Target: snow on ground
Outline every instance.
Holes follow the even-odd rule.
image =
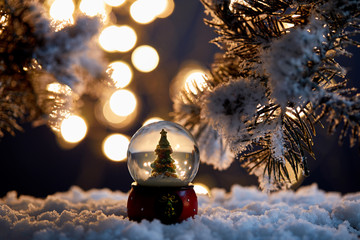
[[[140,223],[129,221],[126,215],[126,209],[127,193],[107,190],[96,190],[84,191],[77,187],[72,187],[68,192],[55,194],[43,199],[26,196],[17,197],[17,192],[9,192],[6,197],[0,200],[0,239],[19,240],[35,239],[40,240],[45,239],[58,240],[89,239],[94,240],[111,239],[179,239],[283,239],[358,239],[360,235],[360,192],[343,196],[338,193],[327,193],[318,189],[316,185],[303,187],[296,191],[282,191],[268,195],[252,187],[242,187],[234,184],[230,193],[226,193],[223,189],[212,189],[211,197],[199,196],[199,213],[196,217],[175,225],[164,225],[157,221],[144,221]]]

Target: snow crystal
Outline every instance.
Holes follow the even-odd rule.
[[[228,145],[226,142],[211,126],[207,125],[205,129],[201,133],[197,141],[200,147],[200,160],[206,164],[213,165],[214,169],[223,170],[228,169],[234,160],[235,156],[230,150]]]
[[[254,187],[242,187],[234,184],[229,194],[222,189],[212,189],[210,197],[199,194],[199,214],[193,219],[189,219],[179,224],[171,225],[163,225],[157,219],[151,222],[144,220],[140,223],[128,221],[126,210],[127,193],[107,190],[96,190],[84,191],[77,187],[72,187],[68,192],[51,195],[44,199],[40,199],[29,196],[17,196],[16,192],[9,192],[6,197],[0,200],[0,239],[20,239],[24,240],[59,239],[159,239],[268,239],[357,239],[360,235],[360,192],[342,196],[338,193],[327,193],[318,189],[316,185],[302,187],[297,191],[283,191],[267,195]]]
[[[264,51],[262,58],[265,72],[269,74],[270,86],[272,93],[272,97],[275,98],[277,103],[284,107],[288,106],[289,102],[294,103],[305,103],[317,96],[313,91],[313,84],[311,80],[312,74],[305,69],[309,68],[306,66],[311,62],[315,65],[319,63],[320,59],[315,50],[321,48],[325,33],[324,22],[313,19],[306,27],[291,29],[290,33],[287,34],[281,38],[274,40],[269,50]]]
[[[93,42],[100,29],[100,22],[98,18],[92,18],[83,16],[79,16],[73,25],[66,26],[58,31],[53,31],[50,27],[50,20],[43,18],[39,21],[36,22],[36,37],[42,40],[42,44],[37,47],[34,52],[34,57],[45,70],[57,78],[59,82],[67,85],[74,89],[77,82],[80,81],[78,70],[78,68],[86,69],[87,73],[96,78],[102,75],[105,68],[101,62],[97,60],[100,56],[100,49]]]
[[[258,139],[258,137],[267,132],[267,124],[258,125],[256,129],[252,129],[250,126],[254,124],[256,115],[257,115],[258,106],[262,106],[268,103],[266,97],[266,91],[260,82],[255,79],[251,80],[247,79],[237,79],[218,86],[212,91],[206,92],[202,98],[203,107],[201,111],[201,117],[209,121],[209,123],[227,142],[234,153],[239,153],[245,150],[247,146]]]

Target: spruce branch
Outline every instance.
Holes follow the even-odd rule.
[[[301,175],[308,175],[307,156],[315,157],[312,149],[314,144],[313,137],[316,133],[314,125],[321,124],[320,120],[326,119],[329,123],[329,133],[332,134],[338,127],[342,126],[339,140],[340,144],[350,131],[350,145],[353,146],[360,136],[359,97],[356,90],[346,87],[346,70],[335,61],[338,56],[352,56],[346,49],[350,45],[360,46],[352,37],[358,34],[360,26],[359,16],[360,12],[360,1],[353,0],[283,1],[264,0],[260,1],[244,0],[231,1],[227,0],[202,0],[206,11],[212,18],[204,20],[206,24],[213,28],[218,35],[213,41],[224,51],[223,55],[216,55],[210,74],[206,80],[209,87],[199,94],[191,97],[191,109],[197,109],[190,114],[182,108],[175,108],[175,119],[180,117],[186,126],[191,118],[191,126],[199,137],[204,128],[199,126],[204,123],[218,132],[220,138],[226,142],[234,154],[242,154],[240,160],[249,171],[259,177],[261,187],[271,191],[277,188],[288,187],[298,181]],[[178,102],[174,106],[182,104]]]
[[[21,122],[32,122],[41,118],[48,119],[51,126],[59,123],[71,110],[76,108],[77,97],[85,93],[80,90],[86,88],[91,81],[102,79],[104,66],[96,55],[100,51],[93,47],[92,43],[100,28],[99,19],[80,16],[76,19],[74,24],[58,28],[49,18],[43,6],[39,1],[23,0],[0,0],[0,111],[0,135],[3,136],[7,132],[14,134],[16,130],[20,130]],[[70,87],[73,94],[54,93],[46,87],[54,82],[63,88]],[[81,72],[86,72],[86,76]]]

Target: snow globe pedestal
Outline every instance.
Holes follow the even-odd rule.
[[[162,223],[169,224],[177,223],[196,215],[198,206],[197,197],[191,183],[197,173],[199,165],[199,152],[197,144],[191,134],[184,128],[178,124],[166,121],[159,122],[147,125],[141,128],[135,133],[130,142],[128,152],[128,167],[131,175],[135,181],[130,192],[127,205],[129,219],[135,221],[159,219]]]

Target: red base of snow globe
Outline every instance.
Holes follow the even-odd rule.
[[[148,220],[159,219],[162,223],[167,224],[179,223],[188,218],[193,217],[197,214],[198,206],[197,196],[196,195],[192,185],[180,187],[157,187],[141,186],[136,184],[132,184],[132,188],[130,192],[127,204],[128,215],[129,219],[138,222],[144,219]]]

